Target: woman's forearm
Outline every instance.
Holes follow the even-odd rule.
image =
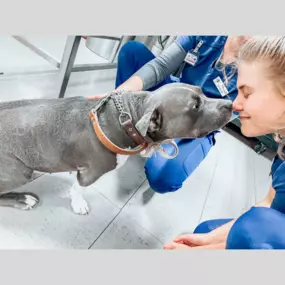
[[[212,241],[215,243],[222,242],[226,240],[229,232],[231,228],[237,219],[235,219],[223,225],[214,230],[210,233]],[[261,201],[255,204],[254,207],[270,207],[274,198],[275,194],[275,191],[273,187],[270,187],[269,191],[265,198]]]
[[[137,76],[133,76],[131,77],[117,88],[116,90],[120,90],[137,91],[142,91],[143,89],[143,82],[141,78]]]
[[[135,91],[148,90],[153,87],[154,87],[176,71],[177,71],[183,62],[186,55],[186,51],[176,42],[174,42],[167,48],[156,58],[147,63],[142,67],[131,77],[125,82],[117,88],[117,90],[126,89],[124,90]]]

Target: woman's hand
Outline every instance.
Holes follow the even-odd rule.
[[[187,234],[179,236],[178,237],[174,239],[172,243],[166,244],[164,245],[164,249],[169,250],[178,250],[209,249],[225,249],[226,239],[226,237],[222,236],[217,236],[211,232],[210,233],[204,234]]]
[[[137,76],[132,76],[125,82],[113,91],[121,91],[123,90],[128,91],[141,91],[143,88],[143,81]],[[100,99],[110,93],[103,93],[105,94],[101,94],[89,96],[87,98],[90,100],[94,99],[92,100]]]
[[[225,249],[227,237],[230,230],[235,221],[233,220],[207,233],[199,233],[187,234],[179,236],[173,240],[173,242],[164,246],[164,249],[168,250],[191,249],[191,250],[196,249]]]
[[[97,100],[102,98],[108,94],[109,93],[103,93],[105,94],[100,94],[88,96],[87,99],[90,100]]]
[[[232,226],[236,220],[233,220],[219,227],[208,233],[201,234],[195,233],[197,234],[187,234],[179,236],[173,240],[173,243],[165,244],[164,249],[169,250],[177,250],[210,249],[225,249],[226,245],[226,241],[230,230]],[[276,193],[275,189],[271,186],[267,195],[263,200],[255,205],[255,207],[270,207],[274,198]]]

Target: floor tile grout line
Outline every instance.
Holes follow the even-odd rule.
[[[94,241],[88,248],[89,251],[97,241],[109,227],[111,225],[121,212],[121,210],[119,210],[119,211],[115,216],[107,225],[99,235]]]
[[[220,159],[220,156],[218,156],[215,165],[212,177],[211,178],[210,184],[208,188],[207,194],[204,202],[203,205],[201,213],[198,224],[202,223],[201,222],[202,217],[205,209],[206,204],[208,200],[209,195],[213,180],[214,179],[217,166],[218,163]]]
[[[113,205],[119,209],[121,209],[125,204],[121,207],[120,206],[116,204],[106,196],[98,190],[96,188],[96,190],[98,193],[99,194],[105,198],[107,200]]]
[[[92,248],[92,247],[103,234],[109,227],[119,215],[123,210],[125,207],[138,191],[142,186],[145,183],[146,179],[144,179],[144,180],[134,192],[126,202],[121,209],[120,207],[119,210],[119,211],[115,216],[107,225],[99,235],[94,241],[88,248],[88,250]]]
[[[204,211],[206,204],[208,200],[208,198],[212,184],[212,183],[214,179],[215,174],[218,162],[219,159],[217,159],[213,173],[209,186],[207,192],[205,200],[202,207],[201,215],[200,215],[198,224],[200,224]]]
[[[161,240],[152,233],[150,232],[140,224],[138,225],[149,234],[155,239],[163,245],[164,244],[162,240]],[[119,209],[123,209],[123,207],[125,207],[130,200],[130,199],[126,201],[126,202],[122,207],[122,208],[115,204],[103,194],[102,193],[98,191],[99,193],[100,194],[109,201],[115,206]],[[138,191],[145,182],[147,180],[146,178],[135,192],[134,194]],[[134,195],[131,197],[132,198]]]
[[[140,227],[153,237],[155,239],[163,245],[165,243],[162,241],[152,233],[150,232],[146,229],[140,224],[138,223]]]

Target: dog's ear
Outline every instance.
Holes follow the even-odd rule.
[[[153,108],[149,111],[147,111],[137,123],[135,126],[142,136],[145,137],[148,132],[151,133],[152,133],[159,130],[161,128],[162,122],[162,117],[160,113],[157,108]]]

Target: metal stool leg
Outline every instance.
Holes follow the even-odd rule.
[[[63,98],[68,84],[73,67],[78,49],[80,44],[81,36],[69,36],[67,40],[64,52],[60,66],[60,68],[58,76],[58,80],[60,88],[59,94],[59,98]]]

